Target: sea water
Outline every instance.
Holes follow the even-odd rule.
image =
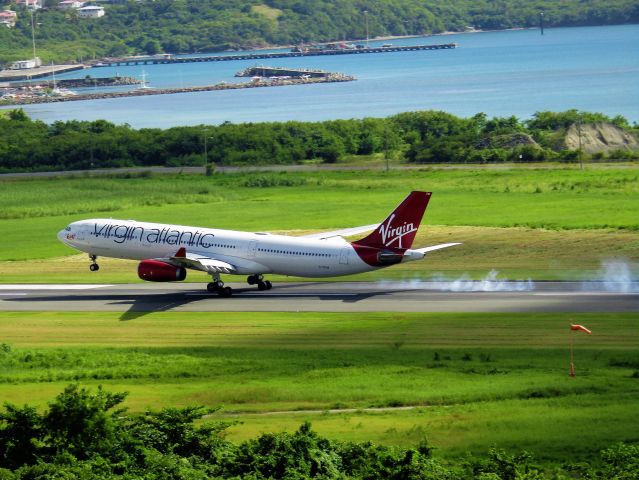
[[[234,78],[235,73],[249,66],[260,65],[320,69],[352,75],[358,79],[354,82],[217,91],[31,105],[23,107],[31,117],[48,122],[75,119],[83,120],[104,119],[117,123],[127,123],[135,127],[165,127],[184,125],[296,120],[311,121],[347,118],[382,117],[405,111],[442,110],[461,116],[471,116],[482,111],[491,116],[516,116],[525,120],[538,111],[576,109],[624,116],[632,121],[639,121],[639,25],[546,29],[544,36],[537,29],[461,34],[370,42],[371,46],[389,42],[395,45],[457,43],[459,48],[449,50],[271,59],[261,60],[158,65],[103,67],[57,76],[61,78],[120,75],[141,78],[143,73],[151,87],[183,87],[247,80]]]

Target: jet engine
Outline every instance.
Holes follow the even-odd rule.
[[[146,281],[160,282],[181,281],[186,278],[186,269],[172,265],[162,261],[150,259],[141,261],[138,266],[138,277]]]

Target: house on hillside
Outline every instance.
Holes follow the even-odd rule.
[[[44,0],[16,0],[16,5],[19,6],[24,6],[27,8],[35,10],[37,9],[41,9],[42,8],[44,4]]]
[[[97,6],[88,6],[77,9],[79,18],[97,18],[101,17],[105,15],[105,11],[103,7]]]
[[[0,11],[0,26],[4,25],[5,26],[10,28],[15,26],[17,16],[16,12],[9,10],[3,10],[5,11]]]
[[[79,9],[83,7],[85,3],[85,2],[77,0],[64,0],[60,2],[59,1],[58,8],[61,9],[65,10],[70,9]]]
[[[42,63],[39,57],[35,57],[35,58],[27,60],[20,60],[12,63],[9,68],[12,70],[18,70],[31,69],[39,67],[43,64]]]

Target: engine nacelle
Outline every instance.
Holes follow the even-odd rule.
[[[159,260],[150,259],[141,261],[138,266],[138,277],[146,281],[160,282],[183,281],[186,277],[186,269],[169,264]]]

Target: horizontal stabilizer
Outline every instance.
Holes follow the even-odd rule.
[[[436,245],[419,249],[413,249],[416,251],[425,254],[429,252],[438,250],[450,247],[453,246],[460,245],[463,243],[458,242],[456,243],[448,243]]]
[[[323,240],[338,237],[348,237],[353,235],[357,235],[362,233],[376,229],[380,224],[373,224],[370,225],[355,227],[333,231],[306,235],[301,236],[300,238],[316,239]]]

